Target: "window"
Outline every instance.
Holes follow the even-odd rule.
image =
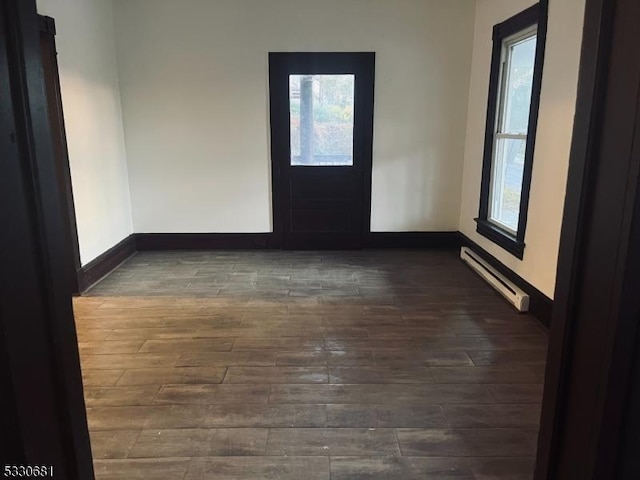
[[[355,74],[344,75],[289,75],[289,96],[291,147],[291,166],[353,166],[353,158],[354,106]]]
[[[479,217],[477,221],[477,231],[519,258],[524,258],[524,241],[535,140],[542,71],[545,24],[539,13],[539,5],[535,6],[494,27],[494,39],[485,142]]]

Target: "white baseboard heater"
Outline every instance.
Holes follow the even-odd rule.
[[[472,250],[467,247],[462,247],[460,255],[462,260],[466,263],[512,304],[520,312],[527,312],[529,309],[530,296],[523,291],[496,270]]]

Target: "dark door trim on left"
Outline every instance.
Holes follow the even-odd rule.
[[[50,128],[35,0],[0,0],[0,152],[0,218],[3,224],[0,239],[0,363],[0,448],[10,446],[2,451],[2,464],[54,466],[53,478],[69,480],[90,480],[94,477],[71,295],[67,286],[61,282],[67,267],[59,253],[65,249],[65,234],[55,170],[55,156]]]

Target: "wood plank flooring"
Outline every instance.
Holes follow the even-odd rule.
[[[531,316],[518,314],[449,251],[280,252],[254,251],[250,252],[150,252],[136,255],[75,303],[88,416],[97,479],[194,480],[355,480],[370,479],[527,480],[532,479],[547,341],[546,330]]]

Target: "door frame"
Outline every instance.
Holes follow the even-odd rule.
[[[535,480],[587,480],[640,478],[640,463],[637,457],[640,440],[640,412],[638,383],[640,379],[640,187],[640,59],[636,48],[640,41],[640,3],[636,0],[587,0],[586,7],[576,111],[558,263],[554,310],[551,325]]]
[[[289,104],[289,86],[279,85],[283,74],[289,74],[292,65],[302,73],[315,73],[302,71],[320,62],[333,62],[338,64],[351,63],[370,77],[370,81],[363,82],[362,86],[355,93],[355,102],[362,102],[360,109],[363,113],[362,117],[353,120],[361,122],[363,137],[359,143],[362,154],[363,207],[362,216],[361,243],[364,248],[371,231],[372,174],[373,140],[374,130],[375,52],[270,52],[268,64],[269,70],[269,87],[271,158],[273,234],[279,247],[284,248],[284,223],[286,219],[285,211],[290,207],[286,200],[286,189],[283,184],[283,158],[290,158],[290,126],[288,122],[286,128],[275,128],[279,119],[290,116],[281,109]],[[331,69],[321,69],[323,73],[332,74]],[[345,73],[343,69],[337,68],[335,73]],[[354,129],[354,143],[358,140]]]
[[[4,381],[0,400],[0,446],[9,444],[9,461],[16,465],[53,465],[55,478],[74,480],[92,480],[94,476],[72,302],[68,286],[62,282],[67,266],[59,254],[65,247],[65,237],[47,104],[38,19],[35,0],[0,0],[0,68],[5,82],[0,82],[2,102],[0,110],[0,146],[3,156],[0,166],[0,215],[3,231],[0,237],[0,253],[2,260],[0,271],[0,377]]]
[[[51,122],[54,149],[57,160],[56,167],[63,211],[63,219],[68,235],[69,245],[64,255],[69,268],[68,279],[69,287],[73,295],[81,293],[81,283],[80,278],[82,271],[71,174],[70,169],[65,125],[55,38],[56,34],[55,20],[51,17],[38,15],[39,26],[41,35],[45,34],[46,46],[51,62],[49,66],[51,78],[45,84]],[[43,64],[45,71],[45,80],[47,67]]]

